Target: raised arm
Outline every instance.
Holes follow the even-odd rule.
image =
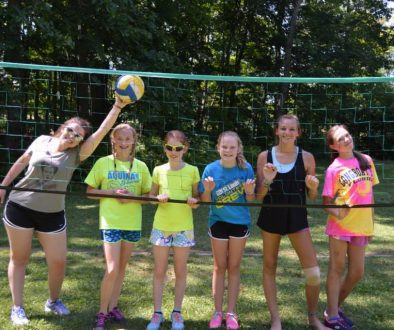
[[[115,101],[110,111],[98,129],[81,145],[80,150],[80,161],[83,161],[89,157],[94,151],[102,140],[113,126],[115,123],[123,107],[124,107],[129,103],[122,102],[117,96]]]

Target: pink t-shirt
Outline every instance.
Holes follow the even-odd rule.
[[[335,205],[341,205],[345,204],[349,206],[373,203],[373,186],[379,183],[374,164],[371,158],[367,155],[363,155],[368,161],[371,168],[365,171],[361,171],[357,158],[348,159],[336,158],[326,171],[324,186],[322,195],[335,199]],[[353,208],[346,217],[341,220],[330,214],[327,221],[326,234],[336,236],[369,236],[373,235],[373,212],[372,208]]]

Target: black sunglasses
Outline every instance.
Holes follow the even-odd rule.
[[[166,150],[170,151],[174,151],[178,152],[182,151],[185,147],[184,145],[175,145],[165,144],[164,146]]]

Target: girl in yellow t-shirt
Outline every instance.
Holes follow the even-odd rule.
[[[104,197],[94,197],[100,199],[100,230],[103,243],[106,262],[106,270],[101,285],[100,308],[97,314],[94,329],[104,329],[106,321],[110,319],[122,323],[125,319],[123,313],[117,307],[127,265],[135,244],[141,237],[141,227],[142,213],[140,200],[115,198],[109,198],[104,195],[133,196],[148,196],[151,186],[151,178],[148,168],[145,163],[135,158],[135,148],[137,141],[137,134],[134,128],[127,124],[119,124],[113,129],[111,136],[112,154],[98,159],[85,180],[88,193],[100,194]]]
[[[174,307],[171,316],[173,330],[184,330],[184,324],[181,311],[186,284],[187,270],[187,262],[191,246],[195,245],[194,237],[192,208],[198,208],[198,185],[200,178],[198,168],[184,162],[183,157],[190,145],[184,133],[176,129],[167,133],[164,140],[164,151],[168,159],[167,163],[154,168],[152,178],[152,188],[149,196],[157,198],[159,202],[155,216],[150,241],[153,245],[154,263],[153,288],[154,312],[146,330],[158,330],[164,320],[161,309],[163,289],[168,263],[169,251],[172,246],[174,253],[174,265],[176,277]],[[187,203],[174,203],[168,202],[169,199],[183,200]]]

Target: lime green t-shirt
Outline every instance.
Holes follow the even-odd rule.
[[[185,200],[192,196],[192,186],[200,181],[200,175],[197,167],[187,164],[180,170],[170,170],[168,164],[165,164],[154,168],[152,176],[152,181],[159,186],[159,194],[167,194],[170,199]],[[192,230],[193,228],[193,220],[192,209],[188,204],[172,203],[160,203],[157,208],[153,224],[153,228],[169,232],[175,231]]]
[[[111,155],[98,159],[85,180],[85,183],[94,188],[99,189],[109,189],[124,188],[138,196],[149,193],[151,186],[151,176],[148,168],[145,163],[135,158],[130,170],[130,162],[125,162],[116,160],[115,164],[113,155]],[[141,230],[142,214],[141,203],[120,203],[116,198],[102,198],[100,201],[100,229],[135,230]]]

